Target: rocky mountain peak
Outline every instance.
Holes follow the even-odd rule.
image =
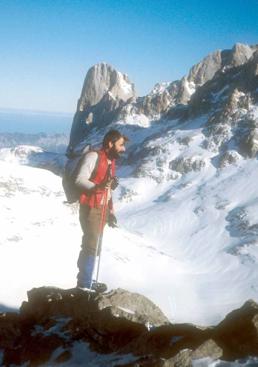
[[[186,80],[194,82],[197,85],[202,85],[213,77],[215,73],[221,66],[222,60],[221,55],[221,51],[216,51],[212,53],[211,53],[205,57],[202,61],[196,64],[191,68],[189,73]]]
[[[196,86],[200,86],[204,84],[208,81],[212,79],[217,71],[227,68],[229,68],[241,65],[247,62],[251,58],[253,54],[258,48],[257,46],[251,46],[244,44],[236,43],[231,50],[218,50],[209,54],[201,61],[192,67],[187,77],[188,82],[193,82]]]
[[[258,46],[250,46],[245,44],[237,43],[233,46],[232,51],[232,61],[231,61],[233,66],[238,66],[247,62],[252,56],[255,51],[258,50]]]
[[[149,94],[144,97],[138,99],[133,105],[133,110],[139,115],[143,114],[146,115],[153,120],[157,120],[171,109],[178,105],[188,105],[191,98],[197,90],[215,77],[217,73],[240,66],[247,63],[258,49],[258,45],[251,46],[239,43],[236,43],[231,49],[221,50],[217,50],[209,54],[191,68],[188,74],[187,74],[180,80],[171,82],[157,83]],[[127,110],[124,106],[123,111]],[[124,117],[123,113],[120,117]]]
[[[115,119],[120,109],[127,103],[135,98],[136,96],[134,85],[129,79],[127,75],[122,73],[109,64],[102,62],[91,67],[87,72],[80,98],[79,98],[76,112],[73,121],[72,129],[71,129],[69,146],[73,146],[83,140],[92,125],[96,125],[100,126],[107,125]]]
[[[257,59],[258,45],[249,45],[237,43],[231,49],[217,50],[209,54],[191,68],[189,72],[182,79],[171,82],[157,83],[148,95],[136,98],[134,87],[126,75],[114,69],[111,65],[104,63],[97,64],[88,71],[86,77],[71,131],[70,144],[75,144],[88,134],[92,126],[105,127],[111,123],[118,121],[123,123],[141,126],[149,126],[150,121],[157,121],[161,119],[172,119],[191,116],[202,113],[221,101],[224,105],[227,98],[234,89],[249,91],[255,89],[257,69]]]
[[[106,63],[102,62],[91,67],[87,72],[82,91],[81,96],[78,103],[78,110],[83,111],[88,107],[93,106],[100,102],[103,97],[107,94],[115,99],[120,99],[125,102],[130,98],[135,97],[135,93],[134,86],[130,81],[127,75],[122,73],[118,71],[110,65]]]

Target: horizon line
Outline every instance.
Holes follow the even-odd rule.
[[[0,105],[0,113],[8,112],[13,113],[17,113],[21,112],[22,113],[41,114],[47,114],[70,115],[74,115],[75,113],[76,112],[68,111],[61,111],[47,110],[43,110],[24,108],[6,107],[1,107]]]

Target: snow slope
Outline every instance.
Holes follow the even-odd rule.
[[[173,134],[154,138],[147,144],[169,147],[164,153],[163,163],[180,157],[185,159],[196,155],[204,164],[184,173],[174,172],[174,177],[166,178],[166,165],[155,174],[156,160],[147,160],[144,171],[151,175],[132,177],[130,167],[122,167],[118,173],[121,177],[119,188],[114,193],[120,229],[105,228],[100,279],[107,282],[110,288],[121,287],[144,294],[157,304],[173,322],[190,322],[205,325],[217,324],[229,311],[240,306],[250,297],[258,302],[258,269],[257,265],[258,257],[258,193],[257,189],[258,171],[258,159],[245,160],[240,157],[234,164],[218,170],[212,163],[214,153],[201,148],[203,138],[200,121],[180,129],[174,128]],[[76,262],[80,247],[80,231],[77,208],[65,205],[60,178],[47,170],[23,166],[9,158],[7,163],[2,153],[0,165],[1,224],[0,247],[0,304],[17,308],[26,297],[26,290],[43,285],[52,285],[65,288],[75,287],[76,282]],[[167,127],[156,125],[137,133],[137,144],[143,144],[151,128],[155,133]],[[188,136],[192,143],[185,145],[177,143]],[[158,174],[164,178],[157,181]]]
[[[76,228],[76,218],[73,214],[73,210],[63,204],[63,196],[60,177],[56,176],[48,171],[36,168],[22,166],[18,164],[1,162],[0,167],[1,222],[0,245],[0,283],[0,303],[12,307],[19,307],[22,300],[26,299],[26,291],[37,286],[52,284],[62,287],[73,286],[74,279],[76,272],[76,249],[78,252],[80,236]]]

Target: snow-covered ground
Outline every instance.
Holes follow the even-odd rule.
[[[20,165],[16,163],[9,163],[1,162],[0,184],[1,206],[0,261],[0,303],[7,306],[18,307],[22,300],[26,299],[26,290],[42,285],[54,285],[62,287],[72,287],[75,281],[76,269],[76,253],[79,249],[80,234],[77,228],[77,221],[72,209],[63,204],[64,199],[61,184],[61,178],[48,171]]]
[[[158,184],[149,178],[122,179],[120,187],[115,196],[119,229],[106,228],[104,238],[100,278],[112,288],[121,287],[144,294],[156,303],[173,322],[190,322],[205,325],[218,323],[229,311],[240,306],[250,297],[258,302],[258,239],[258,197],[257,192],[258,170],[258,161],[254,159],[239,162],[218,172],[213,166],[199,172],[191,172],[182,177],[180,181]],[[81,231],[79,225],[77,208],[65,205],[61,182],[61,178],[45,170],[2,161],[0,165],[1,224],[0,243],[0,304],[11,307],[18,307],[26,297],[26,291],[34,287],[48,285],[69,288],[75,286],[77,269],[76,262],[80,247]],[[126,186],[135,192],[133,197],[120,194]]]

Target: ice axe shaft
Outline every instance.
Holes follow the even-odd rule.
[[[101,255],[102,245],[103,236],[104,228],[106,220],[107,207],[108,203],[108,193],[109,189],[105,189],[104,198],[104,202],[102,210],[101,217],[100,227],[98,241],[96,252],[96,256],[98,254],[98,250],[99,252],[99,256],[97,269],[96,282],[98,283],[99,272],[100,266]],[[100,252],[99,250],[100,249]]]

